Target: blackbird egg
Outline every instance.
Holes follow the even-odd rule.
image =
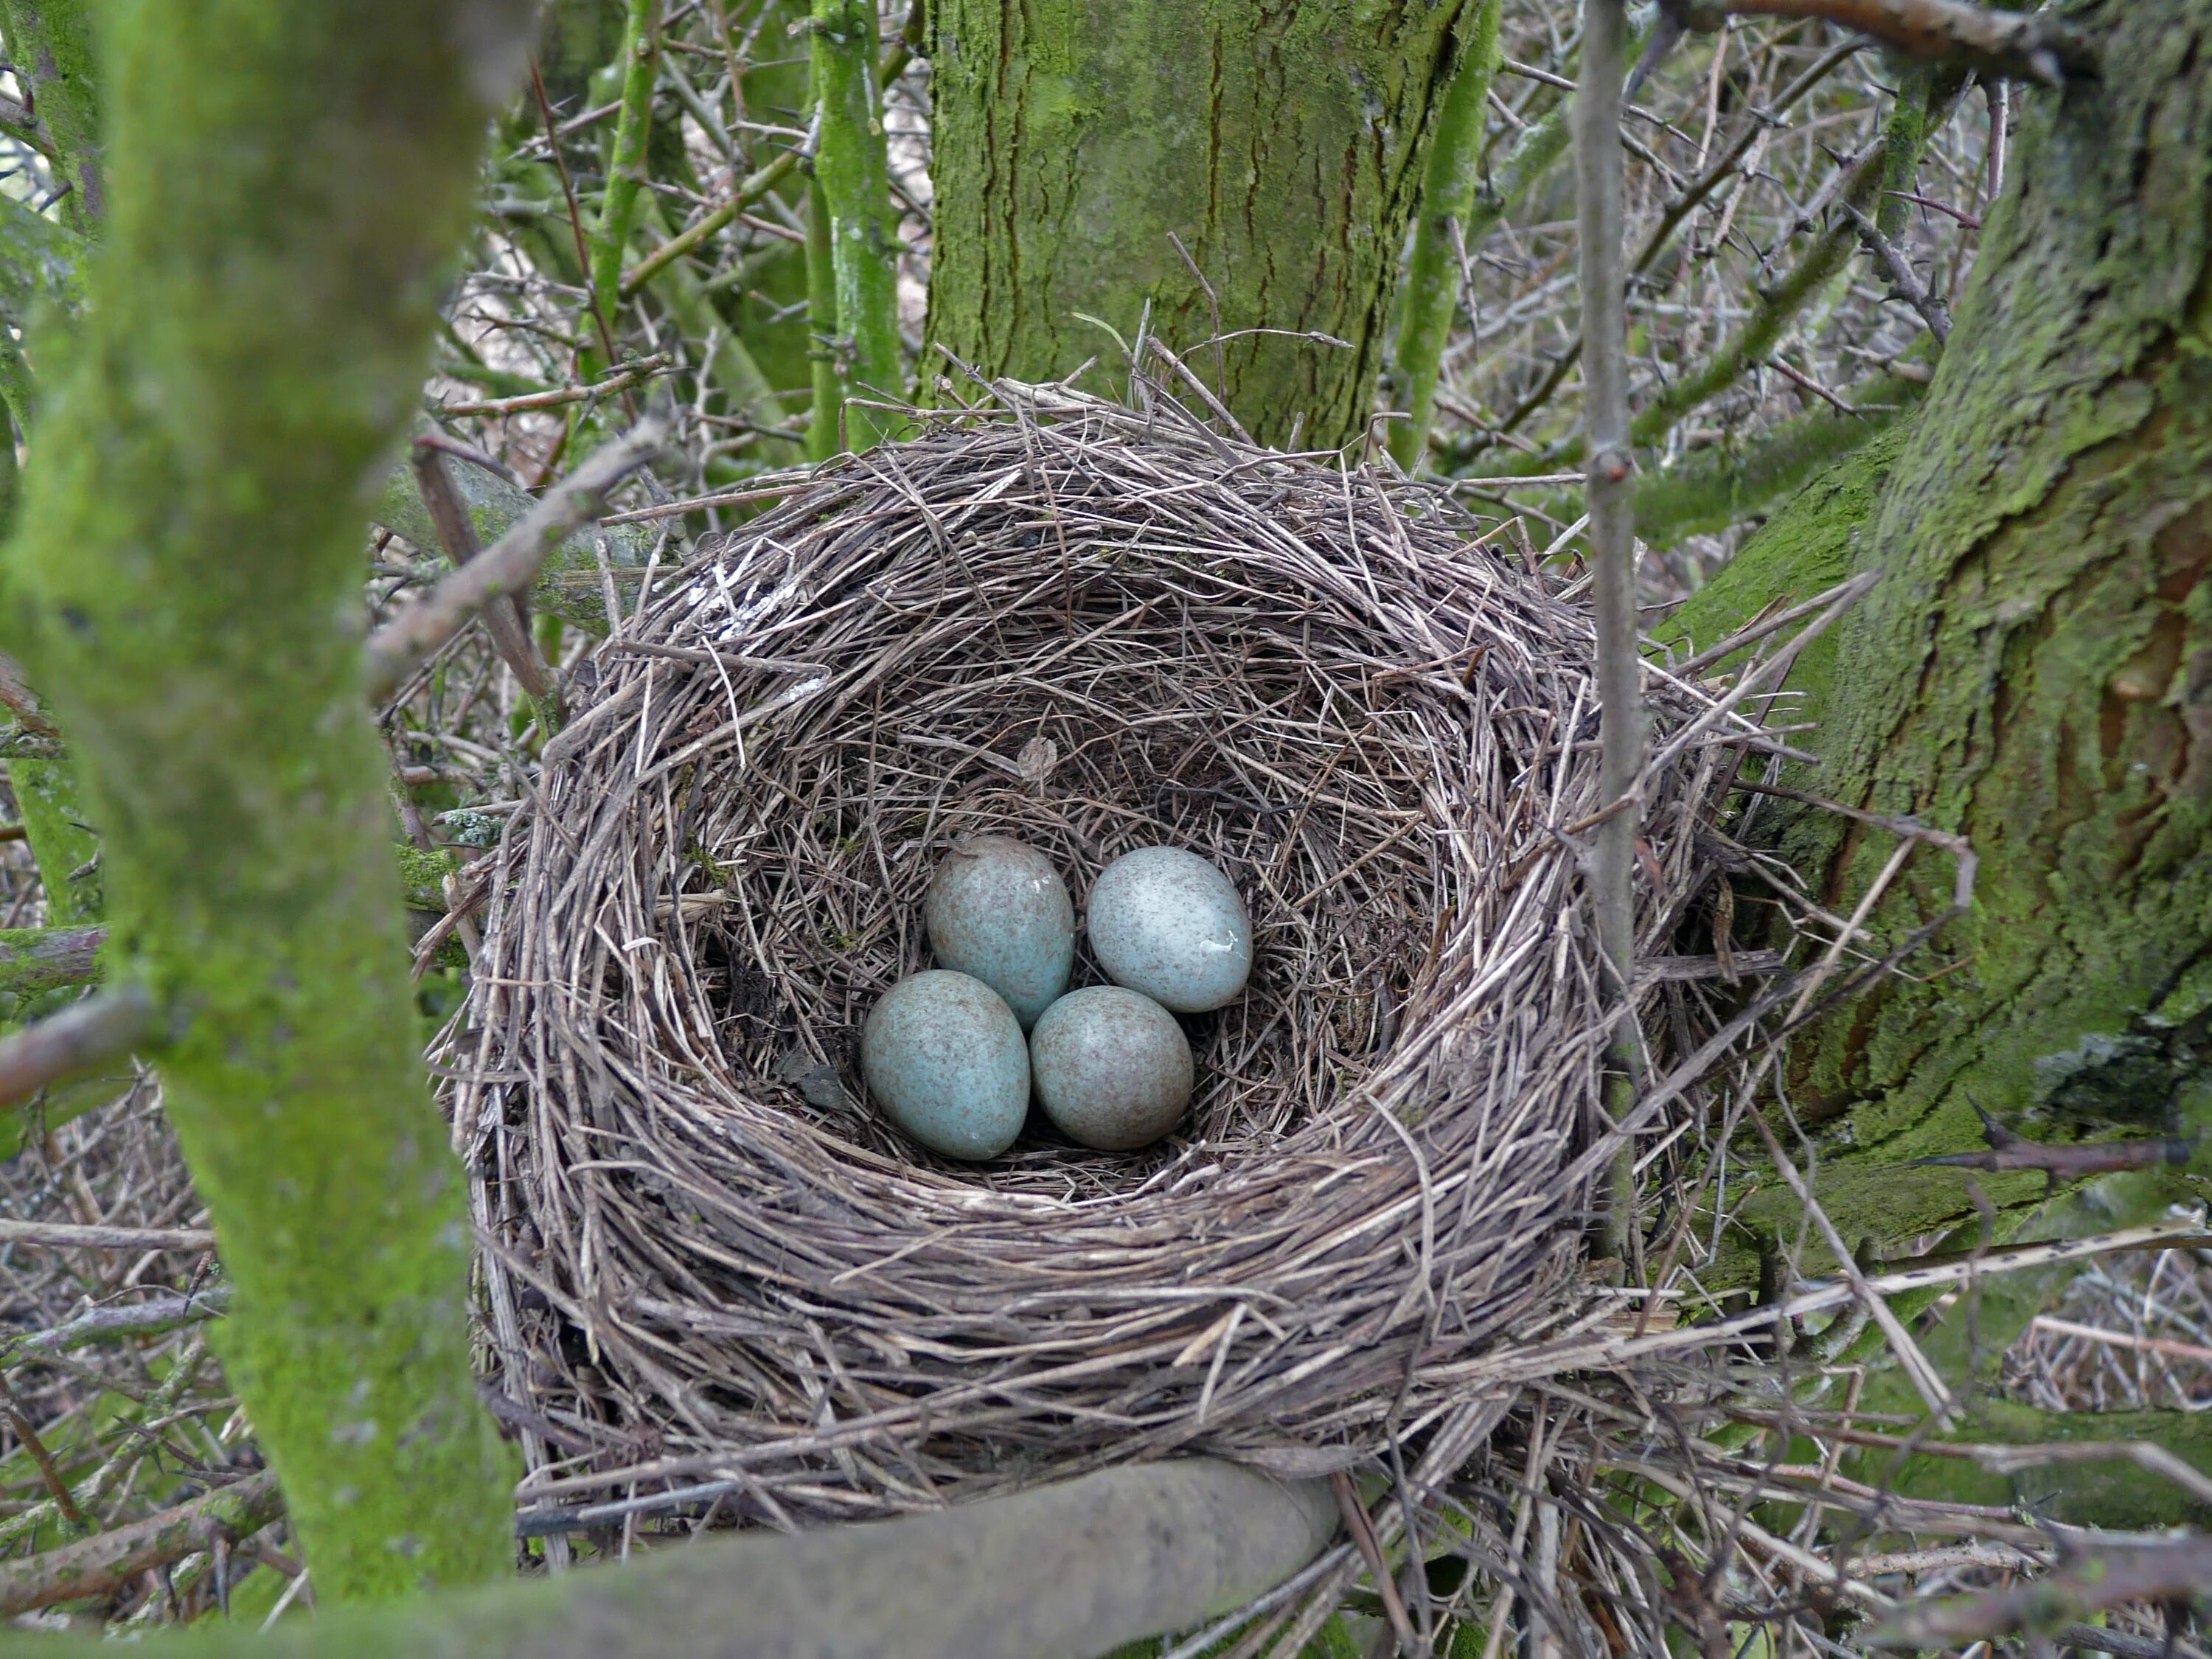
[[[1251,967],[1251,928],[1244,905],[1229,878],[1209,861],[1182,849],[1152,845],[1131,851],[1108,866],[1091,888],[1086,924],[1092,949],[1107,977],[1180,1013],[1222,1008],[1243,991]]]
[[[1067,890],[1050,860],[1036,849],[1012,836],[988,836],[966,838],[953,847],[927,891],[924,921],[939,965],[979,979],[1003,997],[1026,1031],[1068,983],[1073,957],[1073,911]]]
[[[866,1024],[861,1047],[862,1072],[868,1088],[891,1121],[921,1145],[950,1157],[975,1160],[994,1158],[1010,1146],[1023,1128],[1030,1090],[1030,1060],[1021,1029],[1004,1000],[991,988],[969,975],[940,969],[924,971],[897,983],[878,1001]]]
[[[1115,985],[1076,989],[1055,1002],[1038,1021],[1030,1038],[1031,1074],[1038,1103],[1056,1127],[1082,1145],[1105,1151],[1136,1150],[1163,1137],[1180,1121],[1193,1092],[1194,1065],[1190,1047],[1174,1016],[1149,999]]]

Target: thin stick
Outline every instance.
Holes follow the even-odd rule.
[[[126,985],[97,994],[0,1042],[0,1105],[14,1105],[48,1087],[125,1057],[155,1030],[155,1006],[151,996],[142,986]]]
[[[0,1248],[21,1243],[57,1249],[108,1249],[137,1250],[203,1251],[215,1248],[215,1235],[209,1230],[94,1225],[0,1218]]]
[[[1626,22],[1622,0],[1586,0],[1583,61],[1574,106],[1582,306],[1588,349],[1584,362],[1586,438],[1589,457],[1585,488],[1594,569],[1601,744],[1600,794],[1607,804],[1628,796],[1642,769],[1644,739],[1636,630],[1632,485],[1633,467],[1629,447],[1622,198],[1624,169],[1619,130]],[[1633,1108],[1638,1042],[1631,1015],[1635,946],[1633,873],[1640,814],[1631,807],[1599,826],[1591,884],[1598,936],[1612,981],[1607,994],[1613,1017],[1607,1047],[1607,1105],[1616,1124]],[[1609,1182],[1606,1224],[1607,1254],[1626,1263],[1633,1200],[1632,1166],[1625,1143]]]
[[[592,518],[604,494],[657,451],[668,434],[667,422],[650,416],[625,436],[609,441],[549,492],[489,549],[459,568],[379,630],[365,647],[368,696],[377,704],[389,698],[410,669],[450,639],[495,599],[526,592],[550,553],[576,529]]]

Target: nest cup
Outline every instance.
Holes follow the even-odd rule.
[[[1599,805],[1588,617],[1494,536],[1425,489],[1239,444],[1187,423],[1032,387],[1000,412],[943,418],[921,439],[843,462],[694,560],[618,631],[501,847],[467,1025],[452,1039],[456,1127],[476,1173],[498,1375],[548,1503],[603,1490],[779,1523],[889,1514],[1135,1458],[1203,1450],[1290,1474],[1345,1468],[1504,1395],[1511,1345],[1562,1317],[1595,1165],[1578,1151],[1602,1051],[1601,994],[1569,825]],[[1103,865],[1147,842],[1193,849],[1230,874],[1252,914],[1255,963],[1246,994],[1218,1013],[1188,1018],[1198,1087],[1182,1127],[1145,1152],[1100,1154],[1057,1139],[1039,1113],[1007,1156],[981,1166],[940,1160],[889,1127],[862,1095],[856,1039],[877,998],[929,962],[921,896],[952,843],[970,833],[1016,834],[1053,858],[1080,908]],[[1695,744],[1646,778],[1646,824],[1668,890],[1645,896],[1651,926],[1702,880],[1693,832],[1721,789],[1728,755]],[[1662,737],[1705,705],[1662,690]]]

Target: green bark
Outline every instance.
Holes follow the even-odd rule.
[[[1719,447],[1694,453],[1670,470],[1644,473],[1637,482],[1636,501],[1638,533],[1652,548],[1670,547],[1688,536],[1717,532],[1753,518],[1784,496],[1793,498],[1782,512],[1801,512],[1803,490],[1814,479],[1894,425],[1924,394],[1925,383],[1884,375],[1852,388],[1849,398],[1861,412],[1849,416],[1824,405],[1771,429],[1747,447]],[[1765,602],[1761,597],[1739,615],[1738,623],[1747,622]],[[1760,553],[1760,568],[1777,556],[1770,544]],[[1741,558],[1723,568],[1723,576],[1743,563]]]
[[[23,996],[88,983],[99,976],[99,951],[106,930],[95,927],[0,930],[0,994]]]
[[[636,203],[644,182],[658,57],[657,0],[629,0],[623,33],[622,100],[607,168],[600,214],[589,236],[591,296],[602,330],[612,331],[618,301],[622,264],[634,226]]]
[[[1400,305],[1394,364],[1397,396],[1410,418],[1392,424],[1389,451],[1401,469],[1415,470],[1426,453],[1442,354],[1458,306],[1459,270],[1452,240],[1455,225],[1464,237],[1474,216],[1482,175],[1481,161],[1487,135],[1487,101],[1499,58],[1499,27],[1504,0],[1480,0],[1468,23],[1469,35],[1460,67],[1443,100],[1425,164],[1421,198]]]
[[[39,125],[50,143],[57,179],[70,185],[64,210],[76,228],[90,234],[106,214],[91,9],[85,0],[0,0],[0,33],[4,33],[8,58],[32,91]]]
[[[809,189],[805,258],[810,342],[810,372],[812,397],[806,446],[808,459],[818,462],[832,459],[843,448],[842,430],[842,392],[835,349],[837,315],[836,277],[831,246],[830,216],[818,182],[812,182]]]
[[[2212,86],[2191,68],[2212,52],[2212,0],[2086,5],[2080,18],[2130,72],[2030,96],[2007,194],[1992,215],[1954,331],[1923,408],[1887,447],[1879,491],[1833,490],[1831,513],[1782,517],[1739,561],[1747,586],[1763,568],[1802,589],[1829,570],[1880,569],[1884,580],[1838,632],[1827,678],[1808,679],[1808,713],[1823,720],[1821,793],[1967,835],[1981,860],[1973,908],[1914,967],[1798,1042],[1791,1057],[1796,1110],[1826,1130],[1819,1192],[1844,1233],[1898,1239],[1972,1212],[1962,1171],[1897,1167],[1908,1158],[1978,1146],[1974,1101],[2038,1139],[2152,1133],[2212,1120],[2212,362],[2207,327],[2212,273]],[[1807,813],[1784,816],[1781,844],[1830,909],[1849,910],[1895,843],[1887,833]],[[1893,939],[1948,901],[1951,861],[1923,850],[1872,925]],[[1713,638],[1729,598],[1718,582],[1685,611],[1681,625]],[[2031,1200],[2039,1176],[1975,1177],[1999,1205]],[[1795,1231],[1786,1200],[1753,1203],[1753,1223]]]
[[[488,98],[520,64],[522,8],[490,0],[270,6],[259,0],[118,0],[104,9],[110,216],[82,334],[43,416],[0,620],[71,735],[102,830],[116,958],[169,1012],[166,1105],[216,1226],[237,1299],[220,1336],[228,1370],[278,1473],[321,1594],[338,1602],[492,1577],[507,1563],[507,1459],[475,1396],[466,1349],[467,1226],[459,1178],[416,1056],[398,883],[386,839],[383,757],[360,703],[359,529],[424,373],[442,270],[465,225]]]
[[[825,209],[836,313],[835,360],[842,396],[859,392],[876,398],[903,397],[905,384],[897,328],[896,283],[897,229],[890,199],[886,143],[876,83],[877,15],[872,0],[812,0],[812,69],[819,118],[819,149],[815,161],[813,205]],[[900,433],[904,423],[880,410],[848,408],[842,420],[846,445],[859,451]]]
[[[1389,9],[1346,0],[1269,8],[1245,0],[1131,0],[1107,8],[1070,0],[937,0],[929,15],[938,204],[929,337],[984,374],[1046,380],[1115,348],[1092,316],[1133,342],[1149,305],[1151,332],[1183,354],[1261,441],[1340,445],[1367,429],[1398,260],[1418,193],[1421,151],[1455,65],[1455,39],[1470,0],[1433,0]],[[1216,306],[1222,331],[1267,328],[1328,335],[1346,346],[1254,334],[1200,352],[1187,349],[1214,335]],[[1212,301],[1170,237],[1177,238],[1212,289]]]

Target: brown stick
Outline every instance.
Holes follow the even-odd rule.
[[[0,1247],[23,1243],[53,1249],[112,1249],[134,1250],[203,1251],[215,1248],[215,1235],[209,1230],[92,1225],[0,1218]]]
[[[2081,34],[2049,19],[1995,11],[1953,0],[1726,0],[1718,9],[1732,14],[1820,18],[1859,31],[1911,58],[1953,64],[1988,76],[2035,80],[2053,86],[2062,85],[2068,72],[2094,73],[2095,59]]]
[[[667,435],[666,422],[649,416],[628,434],[607,443],[549,491],[489,549],[462,566],[378,631],[366,645],[368,690],[372,701],[380,702],[392,694],[406,672],[450,639],[495,599],[526,592],[550,551],[592,516],[602,496],[621,479],[650,458]]]
[[[413,465],[420,493],[447,556],[456,568],[469,564],[481,551],[474,525],[448,471],[439,447],[417,441],[413,450]],[[492,598],[483,609],[482,617],[498,652],[532,702],[542,702],[554,694],[555,678],[537,649],[519,604],[511,592]]]
[[[221,1542],[234,1543],[279,1518],[284,1510],[273,1472],[262,1471],[146,1520],[0,1566],[0,1617],[9,1617],[64,1601],[106,1596],[125,1587],[134,1576]]]
[[[1981,1119],[1988,1148],[1981,1152],[1938,1156],[1912,1160],[1905,1167],[1960,1167],[1990,1172],[2042,1172],[2054,1183],[2131,1170],[2187,1165],[2195,1155],[2197,1142],[2186,1137],[2163,1137],[2083,1145],[2051,1145],[2034,1141],[2007,1127],[1969,1097],[1969,1102]]]
[[[155,1030],[155,1008],[150,994],[134,984],[100,993],[0,1042],[0,1106],[17,1104],[43,1089],[125,1056]]]

